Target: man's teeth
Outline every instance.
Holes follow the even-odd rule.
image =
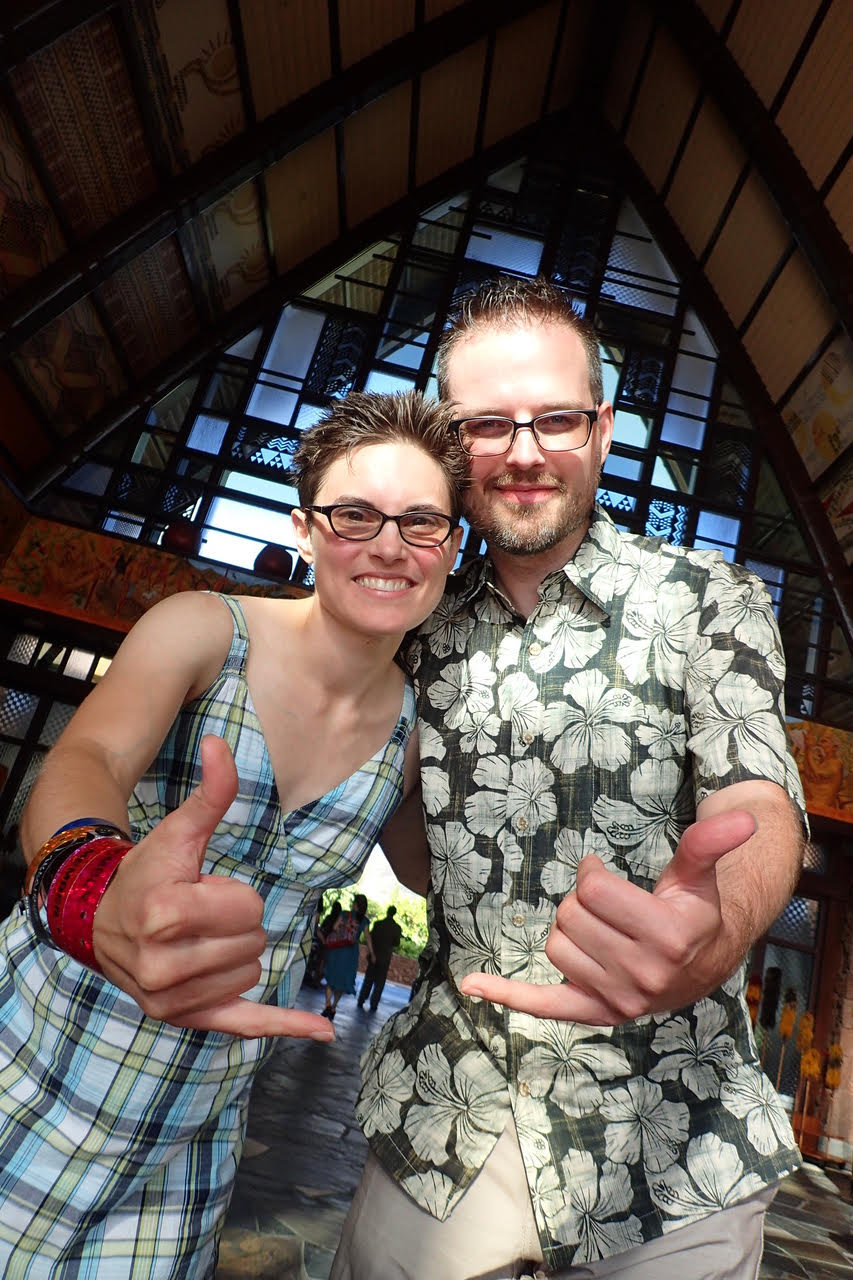
[[[408,588],[409,584],[408,580],[402,579],[391,579],[363,576],[356,579],[357,583],[368,588],[390,592],[400,591]]]

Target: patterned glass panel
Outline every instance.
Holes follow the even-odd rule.
[[[0,690],[0,733],[13,737],[20,738],[24,737],[38,706],[38,697],[19,690],[5,688]]]
[[[39,746],[52,747],[71,719],[76,710],[75,706],[57,702],[53,704],[49,712],[44,725],[39,736]],[[88,655],[90,665],[94,655]]]
[[[779,1001],[773,1026],[766,1028],[760,1025],[756,1029],[760,1052],[765,1073],[782,1094],[792,1096],[796,1093],[799,1075],[799,1054],[796,1047],[796,1030],[790,1039],[783,1042],[778,1032],[778,1024],[786,992],[793,989],[796,994],[798,1016],[809,1008],[814,960],[811,954],[786,947],[769,944],[765,950],[765,975],[768,967],[778,967],[781,971]]]
[[[17,792],[7,815],[7,821],[9,825],[18,822],[27,802],[33,784],[41,768],[46,753],[41,751],[34,751],[26,767],[23,781]]]
[[[803,864],[805,869],[812,871],[818,874],[826,874],[828,867],[828,858],[826,850],[821,846],[811,842],[806,845]]]
[[[37,637],[29,634],[22,634],[15,637],[8,652],[8,658],[12,661],[27,664],[31,662],[39,642]]]
[[[769,930],[769,934],[776,942],[790,942],[809,947],[815,946],[819,909],[819,902],[813,899],[793,897],[782,914]]]

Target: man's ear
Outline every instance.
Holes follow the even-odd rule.
[[[598,407],[597,424],[600,432],[601,452],[601,459],[602,465],[608,455],[612,441],[614,418],[613,406],[610,402],[605,401]]]
[[[291,513],[291,518],[294,529],[296,545],[302,560],[308,564],[313,564],[313,547],[309,514],[305,512],[300,508],[294,508]]]

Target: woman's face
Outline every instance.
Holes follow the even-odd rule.
[[[328,518],[314,512],[309,525],[307,515],[297,510],[292,514],[301,556],[315,567],[315,593],[322,607],[340,621],[359,631],[378,636],[400,636],[424,620],[438,602],[457,553],[462,534],[458,527],[440,547],[423,547],[406,544],[393,520],[385,523],[377,536],[367,541],[350,541],[333,534]],[[364,446],[330,464],[312,505],[351,504],[370,506],[387,515],[399,515],[416,509],[451,514],[449,486],[441,469],[431,456],[412,443],[395,442]]]

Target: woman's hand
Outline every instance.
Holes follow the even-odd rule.
[[[168,816],[123,859],[95,914],[93,936],[95,955],[106,977],[133,997],[148,1016],[179,1026],[218,1031],[246,1037],[286,1035],[329,1041],[335,1037],[329,1022],[316,1015],[254,1002],[241,997],[261,979],[261,958],[266,945],[262,899],[250,886],[225,876],[200,874],[210,836],[236,795],[237,777],[231,752],[223,740],[208,736],[202,743],[202,782],[180,807]]]

